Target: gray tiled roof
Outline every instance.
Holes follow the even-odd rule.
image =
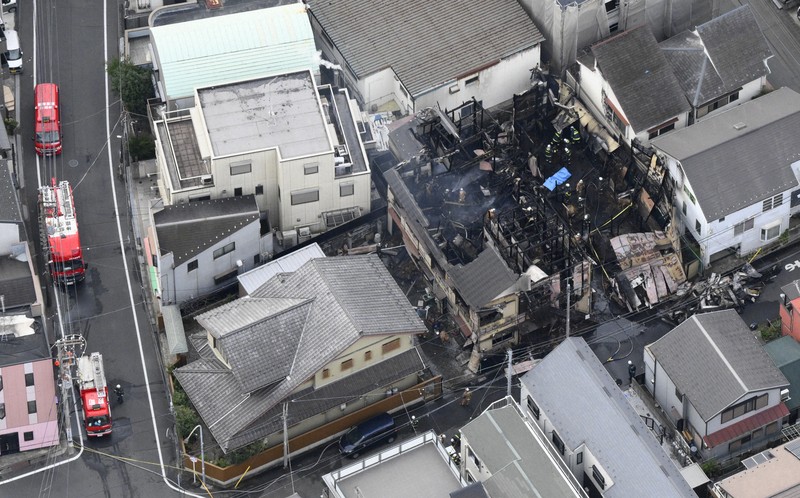
[[[624,32],[592,45],[591,49],[600,71],[609,84],[632,128],[637,132],[642,132],[668,121],[690,110],[689,104],[677,79],[648,26],[642,26]]]
[[[652,139],[651,144],[679,161],[688,179],[707,221],[718,219],[797,186],[797,180],[790,167],[793,162],[800,160],[796,130],[800,129],[800,96],[786,86],[768,94],[725,111],[686,128]]]
[[[472,308],[480,308],[514,285],[519,277],[511,270],[494,247],[489,245],[472,261],[464,266],[453,266],[449,272],[449,276],[452,280],[455,287],[468,305]]]
[[[401,378],[423,369],[424,365],[417,350],[413,349],[390,358],[316,390],[309,388],[285,394],[286,398],[270,404],[266,401],[273,394],[268,390],[258,391],[245,398],[237,390],[233,373],[217,360],[200,360],[175,371],[176,376],[221,447],[227,452],[279,430],[282,424],[282,412],[281,401],[289,401],[288,424],[293,425],[307,418],[341,404],[358,398],[365,393],[382,388]],[[248,414],[249,425],[237,433],[233,433],[223,417],[236,405],[240,406],[239,414]]]
[[[167,206],[161,211],[153,215],[161,254],[173,253],[175,267],[204,251],[224,237],[250,224],[259,220],[259,211],[253,195],[248,195]]]
[[[694,493],[614,381],[582,338],[569,338],[544,358],[541,363],[522,377],[521,381],[529,391],[542,412],[549,420],[566,446],[573,450],[584,444],[615,483],[605,490],[603,496],[607,498],[652,497],[679,497],[696,498]]]
[[[37,300],[36,290],[29,262],[18,261],[7,256],[0,257],[0,295],[4,295],[3,306],[7,309],[17,308],[26,309]]]
[[[242,433],[246,428],[258,420],[263,424],[263,415],[291,394],[317,371],[364,335],[418,334],[425,331],[424,325],[377,255],[365,255],[312,259],[292,274],[275,276],[248,297],[239,299],[245,304],[230,304],[219,312],[210,312],[198,317],[198,321],[211,324],[217,333],[222,332],[222,349],[235,372],[229,372],[229,377],[212,379],[224,388],[195,389],[194,397],[220,396],[224,389],[233,389],[237,400],[247,391],[250,395],[235,416],[215,401],[205,401],[209,408],[201,414],[220,445],[226,450],[246,444],[266,432]],[[233,321],[237,307],[247,308],[252,324],[245,318],[227,326],[222,321],[227,317]],[[193,368],[194,363],[175,371],[186,374],[178,378],[190,396],[189,388],[183,384],[195,382],[196,377],[187,374]],[[274,313],[261,315],[252,309],[261,305],[268,307]]]
[[[310,0],[309,5],[313,15],[339,50],[358,77],[362,78],[391,66],[410,93],[414,96],[452,81],[481,67],[533,47],[544,39],[535,25],[516,0],[462,0],[454,8],[443,8],[441,4],[425,0],[406,0],[399,4],[395,2],[354,0]]]
[[[740,88],[746,83],[753,81],[770,73],[764,61],[773,55],[749,5],[744,5],[696,27],[696,31],[686,31],[661,42],[659,46],[672,68],[685,93],[687,99],[696,107],[721,97]]]
[[[703,419],[707,421],[749,392],[787,385],[787,380],[775,366],[756,338],[734,309],[694,315],[657,341],[648,346],[657,361],[664,369],[678,390],[684,393]]]
[[[251,326],[270,316],[307,301],[307,298],[255,298],[246,296],[236,300],[219,306],[195,317],[199,324],[213,335],[218,338]]]
[[[579,484],[573,481],[572,475],[559,467],[554,459],[558,458],[552,451],[546,440],[536,437],[515,406],[507,405],[502,407],[487,410],[461,428],[461,434],[491,475],[484,483],[484,487],[489,491],[489,495],[509,497],[516,496],[569,497],[581,496]]]

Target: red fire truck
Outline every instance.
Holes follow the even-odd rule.
[[[107,435],[112,432],[112,422],[106,381],[104,371],[102,355],[98,351],[89,355],[78,358],[78,382],[84,417],[84,426],[89,437],[97,437]]]
[[[37,154],[46,156],[61,154],[62,150],[59,91],[58,86],[52,83],[42,83],[35,86],[35,132],[34,143]]]
[[[47,248],[49,270],[54,282],[66,285],[73,285],[83,280],[85,276],[85,265],[83,260],[72,189],[68,181],[57,182],[54,177],[51,186],[42,186],[39,190],[39,204],[42,232],[42,245]]]

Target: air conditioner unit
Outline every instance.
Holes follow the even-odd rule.
[[[785,402],[790,400],[791,399],[789,395],[789,389],[782,389],[780,392],[780,397],[782,402]]]
[[[201,179],[201,184],[204,185],[213,185],[213,176],[211,175],[203,175],[199,178]]]
[[[284,249],[288,249],[297,245],[297,230],[289,230],[281,232],[281,236],[278,239]]]
[[[301,227],[297,229],[298,237],[298,243],[301,243],[306,241],[312,238],[312,234],[310,228],[308,227]]]

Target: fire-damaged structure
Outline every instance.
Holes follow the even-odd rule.
[[[555,113],[544,83],[514,98],[509,121],[498,123],[475,99],[451,110],[425,109],[391,134],[391,148],[402,162],[384,174],[388,184],[389,230],[400,229],[408,252],[426,277],[442,311],[450,313],[466,339],[465,346],[473,346],[471,369],[482,352],[516,344],[524,334],[535,330],[562,333],[568,307],[574,310],[571,319],[583,319],[591,312],[591,261],[583,254],[581,229],[572,230],[569,217],[576,214],[564,200],[563,177],[547,186],[537,160],[542,148],[542,125]],[[546,170],[560,168],[548,163]]]

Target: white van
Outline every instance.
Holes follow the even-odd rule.
[[[23,54],[20,48],[20,45],[18,33],[14,30],[5,30],[6,44],[6,48],[7,50],[4,55],[9,68],[9,72],[12,74],[20,74],[23,72],[22,63],[22,58]]]

